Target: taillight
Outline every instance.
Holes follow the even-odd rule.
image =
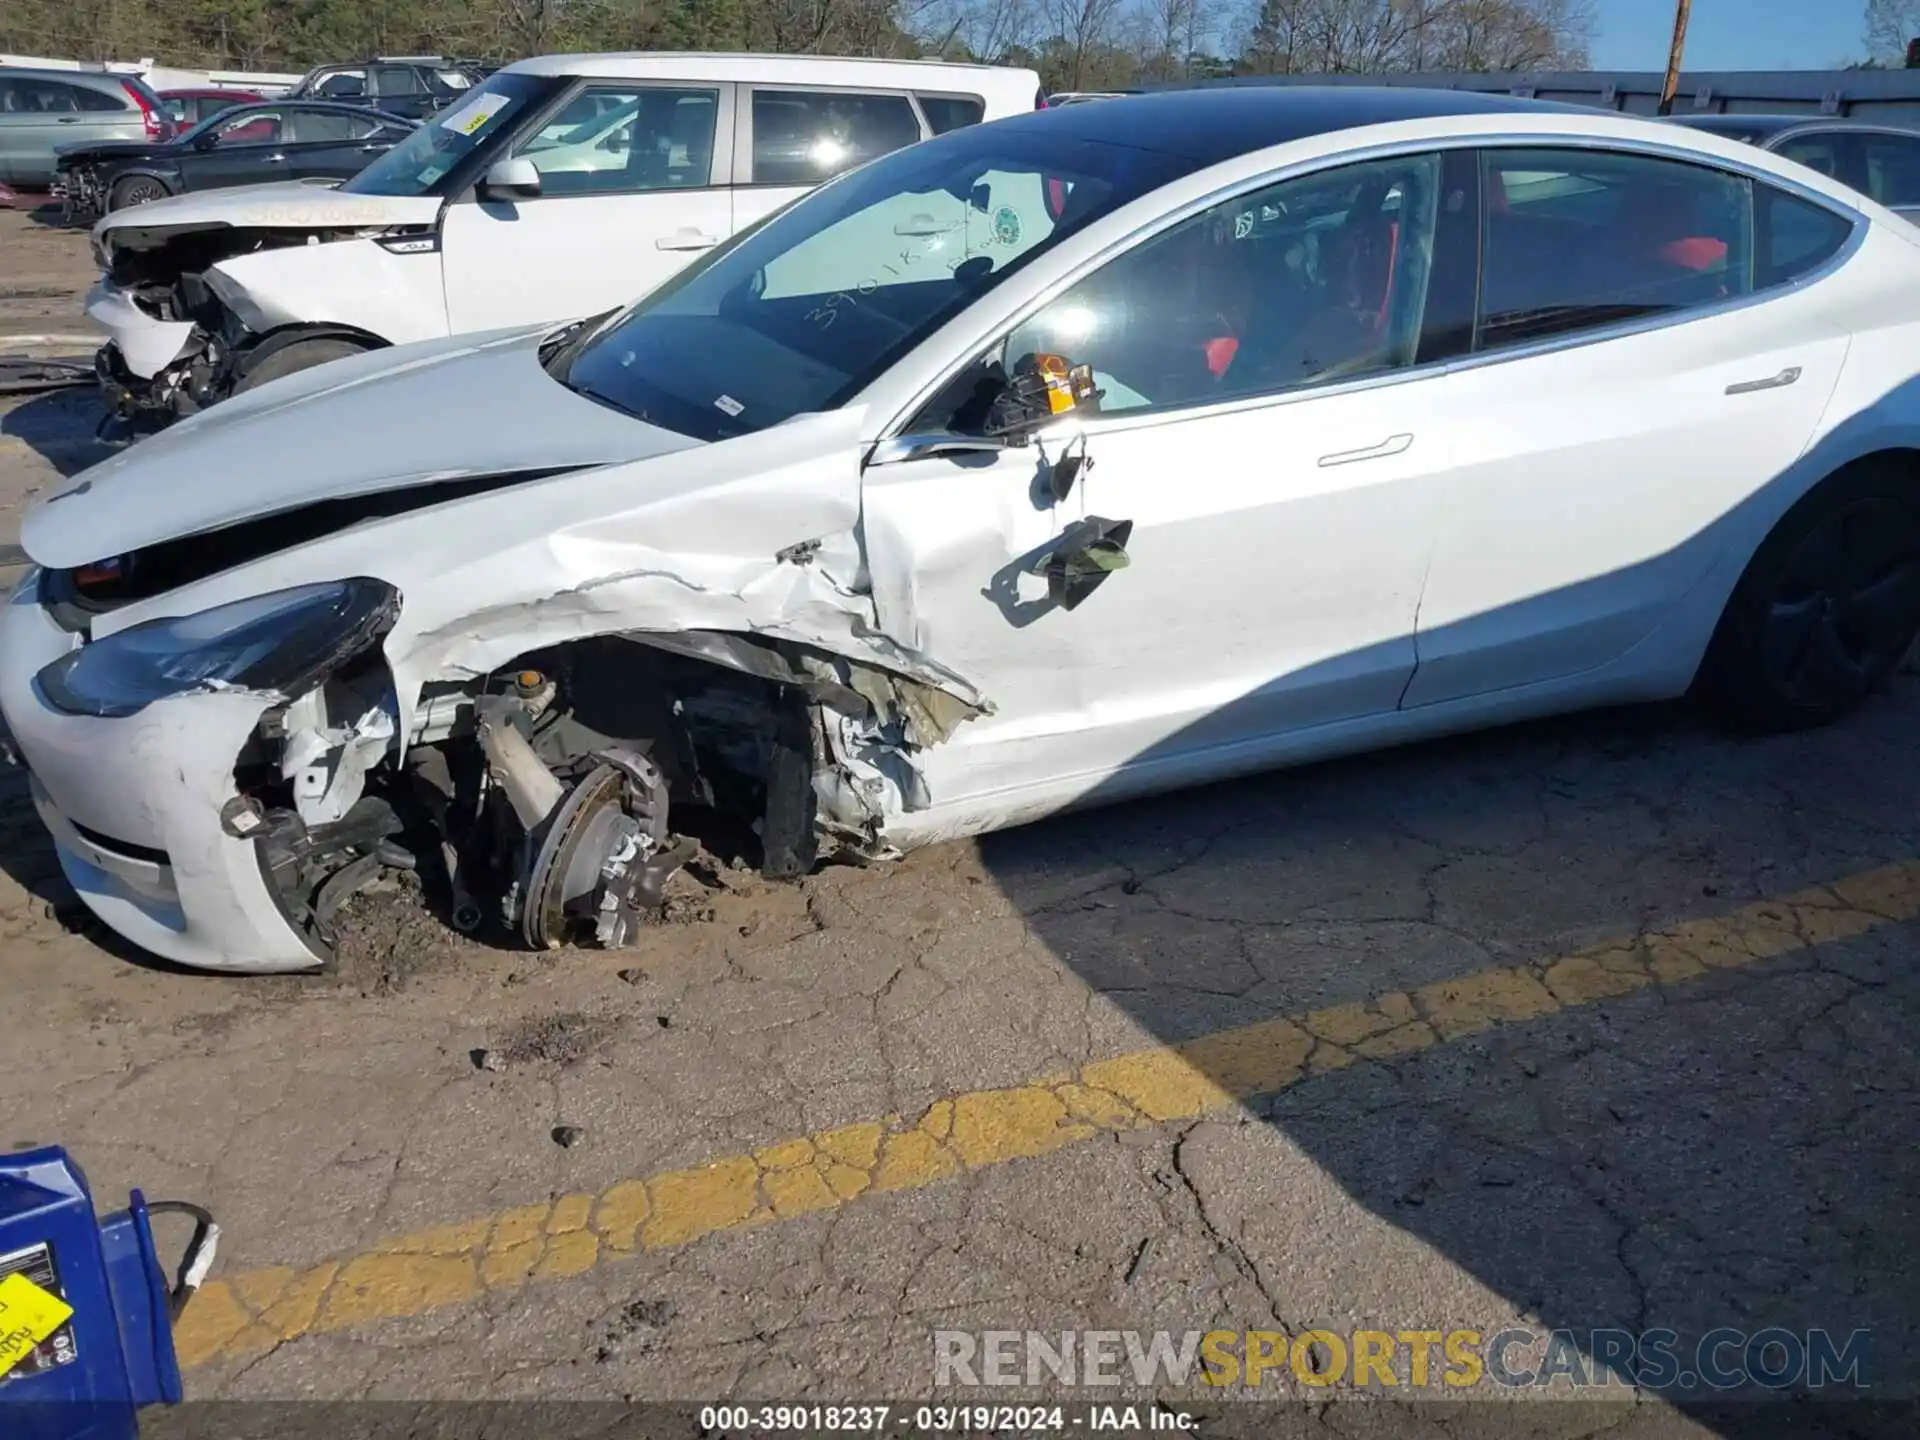
[[[157,143],[170,137],[171,125],[164,115],[156,109],[143,92],[132,82],[123,78],[120,82],[124,90],[140,111],[146,136],[149,142]]]
[[[1036,92],[1036,96],[1034,108],[1036,111],[1048,108],[1047,96],[1043,89]]]

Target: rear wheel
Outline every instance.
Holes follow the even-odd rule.
[[[351,341],[334,338],[316,338],[290,344],[269,354],[245,370],[234,386],[232,393],[239,394],[258,387],[272,380],[334,360],[361,353],[367,348]]]
[[[1920,485],[1897,463],[1867,462],[1833,476],[1789,511],[1755,555],[1724,612],[1702,675],[1708,695],[1728,718],[1747,728],[1775,731],[1808,728],[1840,718],[1886,681],[1920,632]]]
[[[109,192],[108,208],[110,212],[166,198],[172,193],[163,182],[151,176],[136,175],[124,177],[114,183]]]

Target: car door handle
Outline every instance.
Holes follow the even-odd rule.
[[[1802,373],[1801,367],[1788,367],[1769,377],[1733,383],[1727,386],[1725,392],[1728,396],[1751,393],[1786,387],[1796,382]]]
[[[74,124],[79,122],[80,117],[76,116],[58,116],[55,123],[64,124]]]
[[[684,229],[671,235],[659,237],[655,242],[656,248],[663,251],[689,251],[711,248],[719,242],[716,237],[691,229]]]
[[[1410,447],[1414,438],[1409,432],[1391,436],[1379,443],[1371,446],[1322,455],[1317,462],[1321,468],[1379,458],[1385,458],[1402,453]]]
[[[286,157],[283,153],[276,153],[261,157],[262,163],[271,164],[285,163]]]

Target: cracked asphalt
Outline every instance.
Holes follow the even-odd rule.
[[[1656,1393],[1540,1387],[1315,1384],[1281,1364],[1259,1386],[1033,1387],[935,1387],[935,1332],[1262,1331],[1281,1351],[1310,1332],[1529,1331],[1673,1330],[1682,1355],[1713,1330],[1870,1333],[1870,1397],[1920,1398],[1912,1345],[1920,1303],[1920,985],[1913,962],[1920,909],[1920,678],[1903,673],[1888,694],[1833,730],[1761,741],[1729,739],[1682,707],[1586,716],[1285,773],[1047,822],[871,870],[833,869],[786,887],[718,867],[683,885],[667,918],[624,952],[507,953],[448,938],[399,889],[355,902],[353,939],[336,974],[254,981],[192,976],[141,961],[78,914],[17,780],[0,791],[0,1145],[67,1144],[109,1205],[131,1186],[211,1206],[224,1229],[219,1265],[179,1328],[190,1397],[203,1399],[736,1401],[1161,1399],[1209,1415],[1211,1433],[1581,1436],[1912,1434],[1908,1416],[1694,1384]],[[88,461],[94,400],[70,394],[0,402],[0,543],[33,490]],[[26,224],[0,213],[0,262]]]

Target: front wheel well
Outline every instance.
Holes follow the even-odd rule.
[[[236,365],[240,374],[272,355],[293,345],[321,339],[342,341],[353,344],[364,350],[387,348],[393,343],[372,332],[352,326],[330,323],[286,325],[270,331],[235,352]]]

